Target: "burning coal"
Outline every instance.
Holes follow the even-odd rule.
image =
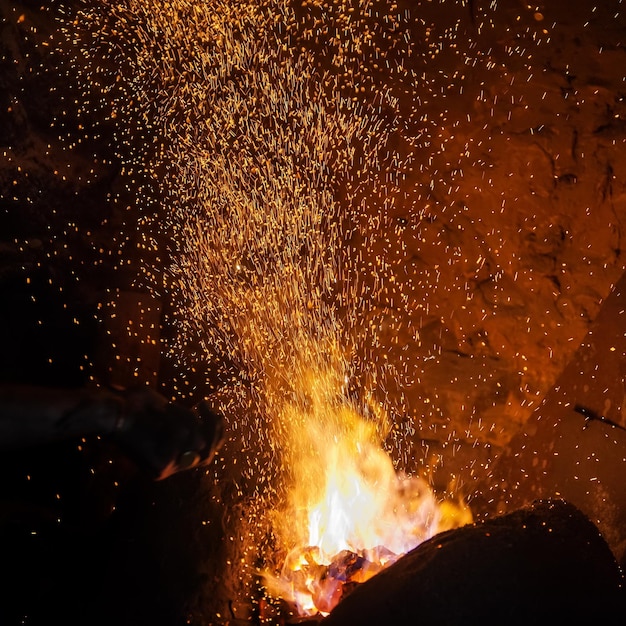
[[[353,584],[363,582],[437,532],[472,522],[471,512],[459,502],[439,502],[425,480],[396,472],[390,456],[383,449],[383,440],[388,434],[389,424],[382,409],[369,401],[360,414],[355,403],[348,401],[336,371],[328,370],[309,374],[303,381],[308,391],[306,406],[286,404],[282,418],[290,427],[285,453],[289,477],[288,506],[276,516],[274,526],[288,552],[279,575],[265,575],[270,593],[293,603],[301,616],[329,612]]]

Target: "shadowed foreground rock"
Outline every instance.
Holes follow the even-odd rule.
[[[611,552],[594,525],[573,505],[558,500],[536,502],[531,506],[487,522],[443,533],[424,543],[377,576],[357,588],[321,623],[325,626],[436,624],[492,624],[584,623],[623,624],[626,617],[623,577]]]

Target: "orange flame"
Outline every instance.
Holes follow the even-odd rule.
[[[286,557],[280,576],[266,576],[266,587],[271,595],[278,596],[293,604],[300,615],[326,614],[338,603],[345,591],[344,584],[363,582],[434,534],[473,521],[469,509],[460,502],[439,502],[425,480],[395,472],[390,456],[382,449],[382,441],[388,430],[386,416],[379,410],[370,418],[362,417],[340,392],[342,382],[330,370],[307,376],[307,408],[291,405],[285,408],[281,423],[289,425],[289,442],[286,461],[292,471],[293,479],[289,508],[277,516],[278,533],[284,545],[293,547]]]

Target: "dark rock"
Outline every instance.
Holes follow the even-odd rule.
[[[623,623],[626,616],[626,603],[621,572],[611,552],[595,526],[574,506],[561,500],[536,502],[531,506],[492,520],[443,533],[422,544],[385,570],[356,589],[321,623],[325,626],[399,624],[492,624],[595,623],[612,624]]]

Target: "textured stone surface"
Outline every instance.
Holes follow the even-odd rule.
[[[597,525],[622,566],[626,565],[626,498],[622,478],[626,470],[626,431],[623,414],[626,396],[623,374],[626,362],[626,275],[624,275],[604,302],[600,312],[570,362],[525,425],[524,431],[513,438],[487,480],[483,481],[484,492],[476,499],[477,508],[483,513],[510,510],[538,498],[562,497],[574,504]]]

